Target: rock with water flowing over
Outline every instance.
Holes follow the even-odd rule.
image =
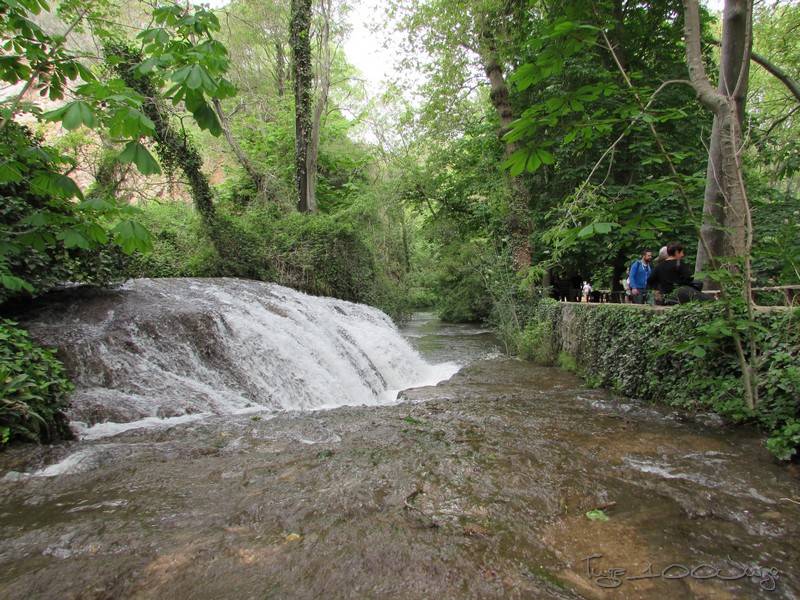
[[[131,423],[163,418],[178,420],[209,414],[227,414],[270,409],[303,410],[344,405],[385,403],[394,399],[397,390],[442,378],[442,371],[425,363],[403,338],[389,318],[378,309],[335,299],[310,296],[278,285],[234,279],[163,279],[134,280],[114,290],[79,290],[53,298],[27,318],[26,325],[39,342],[56,347],[76,385],[70,418],[87,426],[97,425],[88,434],[113,428],[109,423]]]

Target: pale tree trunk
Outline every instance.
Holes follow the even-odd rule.
[[[314,198],[309,198],[309,178],[307,168],[308,149],[311,133],[311,95],[312,73],[310,41],[311,0],[291,0],[291,40],[293,80],[294,84],[296,137],[295,152],[295,179],[298,196],[298,209],[302,212],[312,212],[315,207],[308,202]]]
[[[317,84],[318,93],[312,121],[312,126],[307,158],[307,169],[309,184],[309,206],[313,206],[316,211],[316,186],[321,129],[323,124],[323,118],[327,109],[330,84],[330,77],[332,65],[332,55],[330,42],[332,11],[331,0],[322,0],[321,5],[322,19],[319,44],[320,51]]]
[[[512,246],[513,259],[516,270],[525,270],[531,266],[531,257],[530,236],[531,232],[530,213],[530,193],[520,177],[510,177],[511,196],[508,223]],[[486,75],[490,83],[490,99],[500,119],[500,136],[504,135],[511,127],[514,117],[507,84],[498,58],[495,37],[486,26],[480,35],[479,55]],[[517,150],[517,144],[509,141],[505,146],[506,158]]]
[[[751,287],[751,268],[750,257],[753,229],[741,162],[742,138],[741,122],[746,90],[752,38],[752,0],[725,0],[720,85],[715,91],[706,74],[701,50],[698,0],[683,0],[685,19],[685,35],[686,57],[691,81],[701,103],[713,112],[715,126],[712,132],[712,154],[709,158],[709,186],[714,185],[722,199],[721,221],[725,228],[720,246],[725,255],[741,259],[743,283],[742,291],[747,308],[749,320],[753,323],[754,315]],[[757,368],[757,348],[752,330],[743,334],[734,326],[732,336],[741,368],[746,405],[752,410],[758,402]],[[715,227],[701,232],[700,246],[704,252],[710,265],[719,267],[714,247],[709,244],[707,233],[718,231]],[[744,350],[743,335],[747,336],[749,348],[749,361]],[[731,53],[741,52],[738,60],[739,68],[733,69],[737,60]],[[726,35],[738,38],[726,40]]]
[[[276,83],[278,96],[282,98],[285,94],[286,76],[286,59],[283,42],[282,40],[275,40],[276,60]]]
[[[711,96],[706,92],[707,99],[700,99],[714,114],[708,161],[701,233],[702,242],[698,249],[695,267],[696,272],[706,270],[721,256],[743,256],[746,244],[744,191],[739,184],[738,160],[736,156],[741,144],[741,135],[749,75],[749,65],[752,41],[751,31],[752,11],[752,0],[726,0],[723,13],[723,29],[721,43],[719,81],[715,101],[710,100]],[[719,285],[707,278],[706,287],[716,289]],[[684,2],[688,13],[690,9],[688,5],[697,2]],[[697,56],[693,59],[702,63],[702,56]]]
[[[223,133],[234,154],[241,165],[245,170],[256,186],[259,196],[269,200],[276,200],[276,195],[275,191],[269,184],[267,174],[259,172],[239,144],[233,135],[228,118],[219,100],[213,98],[213,104],[219,119]]]

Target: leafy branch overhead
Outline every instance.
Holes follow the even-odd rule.
[[[52,9],[46,0],[0,0],[0,25],[4,54],[0,59],[0,82],[23,85],[19,93],[0,103],[0,148],[4,160],[0,161],[0,186],[5,196],[38,197],[42,207],[32,213],[8,211],[0,229],[0,282],[7,290],[32,292],[37,286],[16,267],[30,244],[36,252],[48,253],[59,247],[71,252],[88,251],[113,242],[126,253],[151,250],[150,234],[136,221],[136,208],[118,204],[114,198],[87,198],[70,175],[75,165],[68,157],[33,140],[27,132],[13,123],[14,118],[25,112],[38,121],[60,123],[66,131],[93,130],[119,148],[116,162],[134,165],[143,176],[162,172],[148,146],[157,136],[155,123],[146,113],[145,104],[153,100],[130,88],[123,76],[111,77],[107,70],[91,66],[76,52],[67,49],[68,36],[96,18],[95,5],[59,7],[69,24],[62,35],[50,35],[36,23],[35,17]],[[211,102],[235,95],[235,88],[224,76],[230,62],[225,47],[213,37],[221,28],[216,14],[204,7],[183,7],[167,2],[153,10],[152,26],[137,35],[142,45],[141,62],[125,66],[154,83],[154,93],[189,111],[198,126],[216,136],[223,131]],[[27,98],[33,89],[53,102],[66,99],[68,91],[71,99],[55,109],[45,112]],[[97,26],[94,30],[104,43],[114,43],[116,34]]]

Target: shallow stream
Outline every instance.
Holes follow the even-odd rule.
[[[774,463],[754,433],[730,430],[711,419],[694,419],[587,388],[572,374],[501,357],[491,332],[476,327],[443,325],[429,315],[417,315],[402,332],[429,363],[457,363],[464,367],[446,382],[401,392],[400,402],[326,409],[211,414],[161,427],[144,427],[47,448],[19,446],[0,455],[0,598],[168,598],[172,599],[305,598],[800,598],[800,479],[797,472]]]

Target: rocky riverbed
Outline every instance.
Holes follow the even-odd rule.
[[[444,326],[429,318],[418,318],[404,332],[432,363],[452,359],[468,365],[445,383],[403,391],[400,403],[321,410],[212,415],[167,427],[133,429],[111,436],[46,447],[18,446],[0,455],[0,597],[6,599],[217,598],[797,598],[800,593],[800,480],[794,470],[774,463],[755,435],[585,388],[573,374],[497,356],[492,335],[476,328]]]

